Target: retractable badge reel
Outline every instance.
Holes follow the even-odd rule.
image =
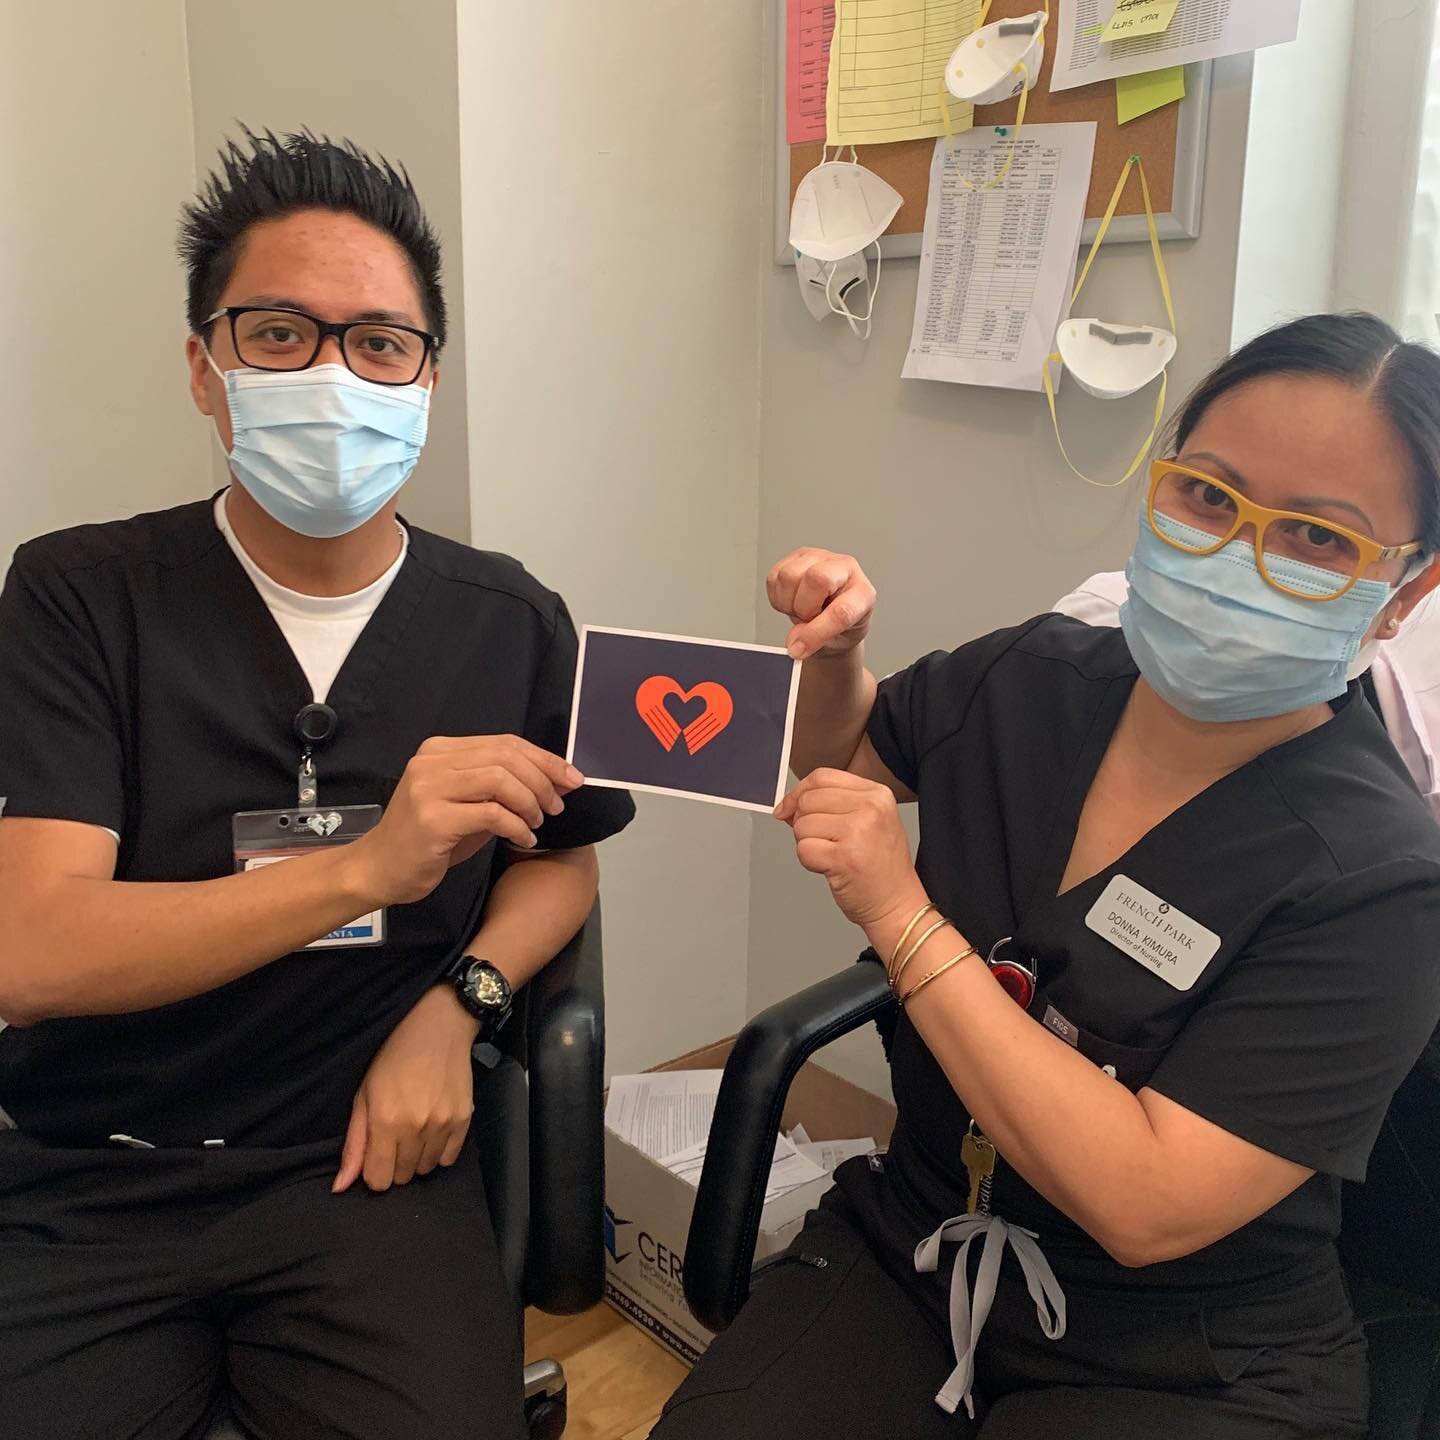
[[[375,804],[326,807],[321,803],[318,753],[333,739],[339,723],[337,713],[328,705],[315,703],[304,706],[294,718],[293,730],[298,749],[296,806],[292,808],[239,812],[232,817],[234,868],[237,873],[258,869],[326,849],[350,844],[379,825],[384,808]],[[386,937],[386,912],[382,909],[368,913],[311,943],[306,950],[383,944]]]
[[[1035,996],[1038,978],[1034,966],[1006,952],[1007,947],[1013,946],[1013,940],[1008,937],[996,942],[989,952],[986,963],[993,977],[1005,992],[1023,1009],[1028,1010]]]

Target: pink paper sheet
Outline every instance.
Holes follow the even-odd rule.
[[[830,47],[835,25],[835,0],[787,0],[787,142],[792,145],[826,140],[826,97]]]

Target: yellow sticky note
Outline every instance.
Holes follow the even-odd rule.
[[[1105,42],[1161,34],[1167,30],[1173,20],[1180,0],[1117,0],[1114,14],[1100,37]]]
[[[1116,89],[1118,124],[1123,125],[1170,104],[1184,99],[1187,92],[1184,66],[1177,66],[1146,73],[1122,77],[1116,79]]]

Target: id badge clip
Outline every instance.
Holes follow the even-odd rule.
[[[296,716],[295,729],[302,748],[297,777],[297,807],[243,812],[232,815],[232,848],[236,874],[304,856],[317,850],[350,844],[376,827],[384,814],[382,805],[321,806],[314,749],[332,736],[338,719],[329,706],[309,705]],[[381,945],[386,940],[386,914],[383,908],[371,912],[310,943],[306,950]]]

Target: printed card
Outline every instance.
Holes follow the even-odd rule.
[[[758,811],[771,811],[785,792],[800,667],[784,650],[762,646],[588,626],[582,630],[567,757],[593,785],[681,796]]]

